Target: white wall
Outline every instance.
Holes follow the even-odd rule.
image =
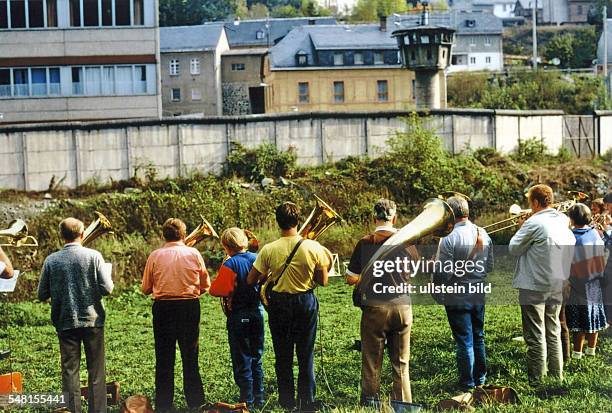
[[[32,126],[8,126],[0,129],[0,161],[4,166],[0,172],[0,188],[35,190],[45,190],[54,175],[57,179],[65,177],[64,184],[72,188],[92,179],[102,182],[130,178],[139,167],[155,166],[159,177],[174,177],[194,171],[217,173],[221,170],[232,142],[238,142],[248,147],[255,147],[263,143],[275,144],[280,150],[296,148],[299,165],[317,165],[351,156],[364,156],[376,157],[387,150],[387,140],[397,132],[409,128],[401,118],[409,114],[405,112],[343,114],[322,113],[226,118],[219,117],[196,120],[123,121]],[[436,131],[446,148],[456,153],[468,148],[492,147],[503,153],[516,149],[519,139],[540,138],[555,153],[563,144],[563,117],[561,112],[548,111],[531,112],[481,110],[449,110],[433,112],[425,124]],[[602,152],[612,147],[612,111],[600,116]]]

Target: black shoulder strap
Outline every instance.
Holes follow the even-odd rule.
[[[277,278],[276,279],[275,283],[277,284],[280,280],[283,275],[297,252],[300,246],[304,240],[304,238],[301,238],[297,243],[287,258],[284,264],[284,266],[281,272]]]

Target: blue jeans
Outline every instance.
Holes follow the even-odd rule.
[[[262,404],[264,400],[262,358],[264,347],[264,323],[263,308],[260,306],[256,308],[235,310],[228,315],[227,322],[228,338],[231,354],[234,379],[240,390],[240,402],[245,402],[250,406],[254,404]]]
[[[456,345],[456,357],[459,376],[459,382],[462,389],[465,390],[484,384],[486,379],[486,357],[484,335],[484,322],[485,306],[481,304],[464,303],[466,304],[451,306],[446,306],[446,310],[449,323]]]
[[[286,409],[291,409],[296,405],[293,369],[293,363],[294,347],[297,358],[299,371],[298,375],[297,398],[298,407],[304,408],[315,401],[316,387],[314,369],[314,349],[317,327],[317,320],[319,305],[317,299],[312,291],[296,294],[277,293],[272,292],[270,301],[269,316],[269,323],[275,355],[275,367],[279,396],[279,404]]]

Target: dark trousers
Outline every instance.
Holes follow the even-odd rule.
[[[187,403],[190,408],[198,407],[204,403],[204,392],[198,364],[199,341],[200,304],[198,299],[190,299],[188,300],[158,300],[153,305],[153,324],[155,343],[156,369],[155,379],[156,401],[156,407],[158,411],[168,410],[172,407],[174,394],[174,372],[176,343],[178,342],[182,360],[184,392]]]
[[[107,403],[105,380],[105,363],[104,328],[98,328],[78,328],[58,332],[59,344],[61,357],[62,385],[63,391],[68,393],[68,408],[73,413],[78,413],[82,412],[80,386],[81,342],[84,346],[88,373],[89,407],[88,411],[92,413],[106,413]]]
[[[227,321],[228,339],[230,347],[234,379],[240,390],[240,402],[244,402],[250,405],[263,403],[264,397],[262,359],[264,347],[264,324],[263,309],[259,305],[257,308],[233,310],[228,316]]]
[[[484,336],[484,324],[485,306],[481,304],[466,303],[461,305],[446,306],[447,317],[456,345],[456,359],[459,376],[459,383],[463,391],[467,390],[476,386],[483,385],[486,379],[486,356]]]
[[[567,323],[565,312],[565,304],[562,304],[559,316],[559,318],[561,329],[561,338],[563,361],[565,363],[567,363],[570,357],[571,346],[570,343],[570,333],[568,328]]]
[[[298,375],[297,398],[298,406],[303,407],[315,401],[316,387],[314,369],[314,349],[317,327],[317,320],[319,305],[315,294],[311,291],[306,293],[296,294],[288,294],[272,292],[269,311],[269,323],[275,355],[275,370],[277,378],[280,405],[285,409],[289,409],[295,406],[295,392],[293,372],[293,361],[294,347],[297,358],[299,371]]]

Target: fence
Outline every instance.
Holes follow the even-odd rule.
[[[299,164],[315,165],[352,156],[378,156],[387,149],[386,141],[397,131],[404,131],[408,127],[402,118],[409,112],[369,112],[365,113],[297,113],[277,115],[254,115],[239,117],[216,117],[197,119],[134,120],[60,124],[18,125],[0,127],[0,162],[4,166],[0,174],[0,188],[27,190],[45,190],[53,177],[69,187],[75,187],[93,179],[103,182],[130,178],[139,166],[153,166],[161,177],[175,177],[194,171],[219,173],[233,141],[250,147],[268,142],[283,150],[293,147],[297,150]],[[463,109],[430,112],[424,123],[436,130],[447,148],[456,153],[466,148],[491,147],[503,152],[515,150],[519,139],[538,137],[554,152],[563,146],[564,113],[557,111],[504,111]],[[602,152],[612,146],[612,112],[598,112],[593,116],[600,140],[597,147]]]

